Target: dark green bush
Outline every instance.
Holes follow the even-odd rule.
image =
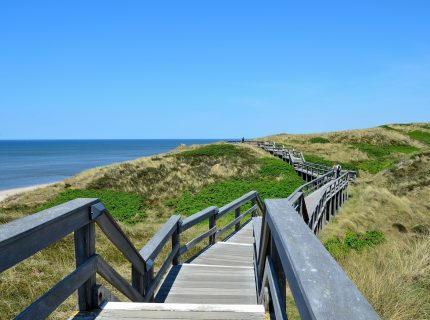
[[[366,247],[371,247],[381,243],[385,240],[384,234],[382,232],[374,230],[363,232],[365,233],[357,232],[352,231],[354,230],[350,230],[346,232],[345,237],[341,238],[335,237],[326,241],[324,245],[333,257],[338,258],[345,256],[350,250],[354,250],[359,251]]]
[[[177,157],[240,157],[248,154],[247,151],[234,145],[230,144],[211,144],[209,145],[203,146],[195,149],[186,151],[176,154]]]
[[[314,137],[308,140],[310,141],[308,142],[313,143],[327,143],[331,142],[327,139],[322,137]]]
[[[199,192],[195,194],[186,192],[176,199],[171,199],[165,202],[165,204],[175,208],[175,212],[182,215],[190,215],[209,206],[222,206],[247,193],[254,190],[259,192],[261,198],[283,198],[288,196],[304,182],[297,174],[293,168],[279,159],[272,157],[270,158],[264,158],[260,160],[261,165],[260,169],[255,176],[245,179],[231,179],[214,183],[205,187]]]
[[[56,198],[46,203],[39,208],[40,211],[63,203],[78,198],[96,198],[100,199],[114,218],[125,223],[132,224],[143,220],[144,216],[144,212],[142,210],[143,199],[140,195],[122,192],[118,192],[109,190],[99,190],[77,189],[69,189],[58,194]]]
[[[426,144],[430,145],[430,133],[425,131],[417,130],[409,132],[408,133],[408,134],[411,138],[419,141],[425,144]]]

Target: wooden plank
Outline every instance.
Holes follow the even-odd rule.
[[[210,320],[214,319],[227,320],[227,319],[260,320],[265,319],[265,312],[263,306],[259,305],[235,305],[219,304],[215,305],[211,304],[167,303],[162,304],[156,303],[127,303],[111,302],[106,304],[101,312],[90,317],[85,317],[85,315],[78,315],[73,320],[82,320],[95,319],[99,320],[112,319],[126,320],[127,319],[206,319]]]
[[[204,296],[200,294],[193,294],[185,295],[171,294],[165,301],[168,303],[196,303],[219,304],[258,304],[255,296],[230,295]]]
[[[139,273],[143,275],[145,272],[145,261],[131,242],[121,229],[117,223],[107,211],[106,213],[102,215],[97,217],[96,221],[99,226],[109,239],[119,250],[127,259]]]
[[[245,217],[253,212],[255,212],[257,208],[257,205],[252,206],[252,207],[242,214],[238,216],[224,227],[221,229],[217,231],[216,236],[220,236],[223,234],[239,222]],[[237,207],[236,209],[238,209]],[[237,229],[236,231],[238,231]]]
[[[185,231],[191,227],[199,223],[204,220],[217,214],[218,209],[216,207],[212,206],[205,209],[188,217],[183,220],[180,227],[180,231],[181,233]]]
[[[261,236],[262,222],[262,218],[260,217],[256,217],[252,219],[253,232],[255,239],[255,246],[256,258],[258,262],[259,248],[260,240]]]
[[[169,218],[169,219],[163,226],[147,243],[140,251],[140,255],[142,256],[145,261],[151,260],[154,261],[156,257],[162,248],[169,239],[178,226],[178,222],[180,221],[180,216],[174,215]]]
[[[25,217],[0,226],[0,273],[53,243],[61,239],[90,222],[90,206],[100,201],[97,199],[76,199],[60,205]]]
[[[241,206],[248,201],[256,197],[257,196],[257,192],[256,191],[252,191],[248,193],[239,198],[220,208],[217,215],[217,219]]]
[[[316,237],[293,208],[287,199],[277,199],[275,200],[266,200],[267,212],[267,222],[280,259],[297,307],[302,318],[307,319],[380,319],[375,311]]]
[[[155,291],[160,284],[162,278],[169,268],[172,262],[172,261],[178,252],[179,250],[179,243],[177,243],[168,256],[161,267],[151,284],[149,288],[145,294],[145,300],[143,301],[147,302],[152,299],[153,295],[154,295]]]
[[[213,228],[209,230],[201,235],[193,239],[179,249],[179,255],[181,255],[183,254],[192,248],[197,244],[203,240],[207,238],[216,233],[217,229],[218,228],[214,227]]]
[[[287,314],[286,314],[284,294],[281,293],[280,289],[275,280],[276,278],[275,269],[272,262],[270,257],[267,257],[266,263],[266,267],[269,286],[271,298],[272,298],[272,303],[275,314],[276,319],[287,320]],[[285,278],[284,281],[285,283]]]
[[[88,280],[97,270],[97,261],[98,257],[94,255],[81,265],[74,271],[64,278],[47,292],[28,307],[20,314],[15,318],[18,320],[41,320],[47,317],[63,302]]]
[[[94,222],[92,222],[84,226],[74,232],[75,252],[76,268],[78,268],[88,260],[91,256],[95,254],[95,227]],[[78,307],[80,311],[85,311],[90,310],[97,307],[97,301],[94,301],[93,289],[96,284],[96,275],[94,274],[89,277],[89,278],[78,290]]]
[[[241,207],[239,207],[235,209],[235,220],[239,218],[241,215]],[[234,224],[235,228],[235,231],[239,231],[240,229],[240,223],[241,219],[240,219]]]
[[[133,301],[138,302],[143,302],[143,296],[134,288],[118,273],[108,264],[104,260],[104,259],[97,255],[97,272],[107,281],[111,284],[128,298]]]

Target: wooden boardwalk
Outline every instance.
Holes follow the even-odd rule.
[[[155,302],[178,303],[230,304],[257,304],[257,299],[254,270],[253,247],[254,240],[252,224],[250,222],[225,242],[218,242],[196,257],[192,262],[179,265],[173,266],[167,275],[156,296]]]
[[[17,320],[41,320],[46,318],[77,290],[79,314],[73,318],[78,320],[137,319],[260,319],[272,318],[286,320],[286,285],[287,281],[302,319],[352,319],[359,320],[378,319],[377,314],[315,236],[337,211],[348,197],[347,189],[350,179],[355,179],[355,172],[335,173],[332,168],[305,161],[301,153],[283,148],[277,148],[275,144],[257,143],[257,145],[288,162],[307,183],[298,188],[287,198],[262,201],[257,191],[251,191],[219,208],[212,206],[184,218],[173,214],[140,251],[134,246],[101,202],[97,199],[76,199],[66,203],[0,226],[0,273],[74,232],[76,268],[17,316]],[[125,279],[96,250],[96,230],[103,233],[131,264],[131,279]],[[181,234],[203,222],[207,222],[207,230],[185,243]],[[97,283],[99,275],[131,302],[120,302],[108,288]],[[186,261],[183,255],[204,240],[208,245],[190,261]],[[164,248],[168,253],[157,259]]]
[[[254,268],[254,260],[253,256],[254,244],[253,226],[251,222],[244,226],[225,241],[218,242],[204,251],[189,263],[185,263],[178,265],[173,265],[170,269],[156,294],[155,303],[149,304],[123,303],[109,302],[98,314],[89,316],[76,318],[81,320],[88,319],[225,319],[265,319],[265,311],[263,306],[257,302],[257,293]]]
[[[335,181],[333,180],[324,185],[324,186],[316,190],[304,198],[307,210],[310,212],[314,212],[321,198],[326,191]]]

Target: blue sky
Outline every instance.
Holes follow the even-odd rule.
[[[430,1],[367,0],[355,1],[221,1],[16,1],[1,1],[0,8],[0,139],[119,138],[209,138],[254,137],[282,132],[298,133],[327,131],[366,127],[395,122],[430,121]]]

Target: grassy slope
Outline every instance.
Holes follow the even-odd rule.
[[[381,244],[357,251],[352,249],[345,255],[335,256],[343,268],[376,309],[383,319],[430,319],[430,150],[430,124],[408,124],[406,125],[389,125],[370,129],[308,135],[279,135],[265,138],[293,146],[297,149],[305,151],[305,158],[330,164],[339,161],[348,166],[357,166],[361,174],[359,179],[351,189],[351,197],[334,220],[325,227],[319,236],[324,243],[337,238],[344,238],[349,229],[359,232],[375,229],[383,232],[386,240]]]
[[[221,206],[251,190],[257,190],[265,197],[286,197],[303,182],[290,166],[260,150],[245,145],[235,146],[222,144],[200,147],[195,147],[149,158],[143,158],[115,165],[89,170],[61,183],[38,190],[17,195],[0,204],[0,223],[4,223],[31,213],[77,197],[99,197],[121,225],[137,248],[142,247],[151,236],[157,231],[170,215],[177,213],[185,216],[211,205]],[[74,265],[73,240],[70,236],[0,275],[0,313],[6,318],[12,317],[72,270]],[[130,279],[130,265],[106,238],[97,231],[97,251],[119,271],[126,279]],[[52,317],[56,319],[66,319],[75,308],[75,298],[71,296]],[[207,222],[186,232],[181,238],[185,242],[207,230]]]

